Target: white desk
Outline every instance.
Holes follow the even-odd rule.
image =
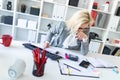
[[[45,67],[45,71],[44,76],[40,77],[35,77],[32,75],[33,63],[33,58],[31,50],[25,48],[20,44],[22,43],[16,42],[12,42],[12,45],[9,47],[5,47],[1,45],[0,46],[0,80],[10,80],[9,76],[8,75],[8,70],[11,65],[19,58],[24,60],[26,63],[26,69],[23,75],[19,78],[17,79],[20,80],[120,80],[120,74],[116,74],[110,69],[99,69],[101,73],[100,74],[100,78],[95,78],[81,77],[71,76],[65,75],[61,75],[59,70],[58,63],[55,61],[51,61],[53,60],[48,59],[46,64]],[[104,59],[108,59],[106,60],[113,62],[111,63],[118,65],[116,66],[120,66],[120,58],[118,57],[109,56],[105,55],[95,54],[88,54],[87,56],[99,57]]]

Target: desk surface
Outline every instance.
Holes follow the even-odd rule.
[[[61,75],[59,70],[58,63],[55,61],[50,60],[52,59],[48,59],[46,64],[45,67],[45,71],[44,76],[40,77],[35,77],[32,75],[33,63],[33,56],[31,50],[24,48],[20,42],[15,42],[17,41],[13,42],[12,43],[10,47],[5,47],[2,45],[0,45],[0,80],[10,80],[9,76],[8,75],[8,70],[11,65],[19,58],[25,61],[26,65],[26,68],[24,73],[20,78],[19,76],[18,80],[119,80],[120,78],[120,74],[116,74],[110,69],[99,69],[100,73],[100,78],[93,78],[83,77],[71,76],[65,75]],[[106,59],[112,63],[118,66],[119,68],[120,64],[120,58],[118,57],[105,55],[97,54],[88,54],[87,56],[97,57],[101,58]],[[74,53],[78,55],[80,54],[78,53]]]

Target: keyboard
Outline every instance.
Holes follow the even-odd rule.
[[[62,58],[62,57],[56,54],[51,53],[47,51],[46,52],[46,56],[51,59],[54,60],[58,60]],[[30,43],[23,43],[23,45],[26,49],[27,48],[31,50],[35,50],[33,49],[38,48],[41,50],[43,50],[43,49]]]

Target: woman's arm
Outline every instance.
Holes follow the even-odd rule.
[[[80,50],[81,54],[86,55],[88,53],[89,49],[89,39],[88,41],[89,37],[88,39],[89,35],[88,37],[89,31],[89,29],[86,33],[82,31],[79,31],[77,34],[76,39],[77,37],[79,41],[80,39],[81,47],[80,45]]]
[[[43,44],[44,49],[45,48],[48,48],[50,45],[50,43],[53,37],[56,32],[56,26],[52,26],[48,32],[46,36],[46,38]]]
[[[59,34],[59,31],[61,22],[58,22],[56,25],[52,26],[46,36],[46,38],[44,44],[43,43],[44,48],[50,47],[49,46],[52,39],[55,34]]]

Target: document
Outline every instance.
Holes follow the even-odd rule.
[[[88,62],[90,62],[94,67],[99,68],[115,68],[116,66],[112,64],[109,62],[108,62],[105,60],[98,58],[87,57]]]

